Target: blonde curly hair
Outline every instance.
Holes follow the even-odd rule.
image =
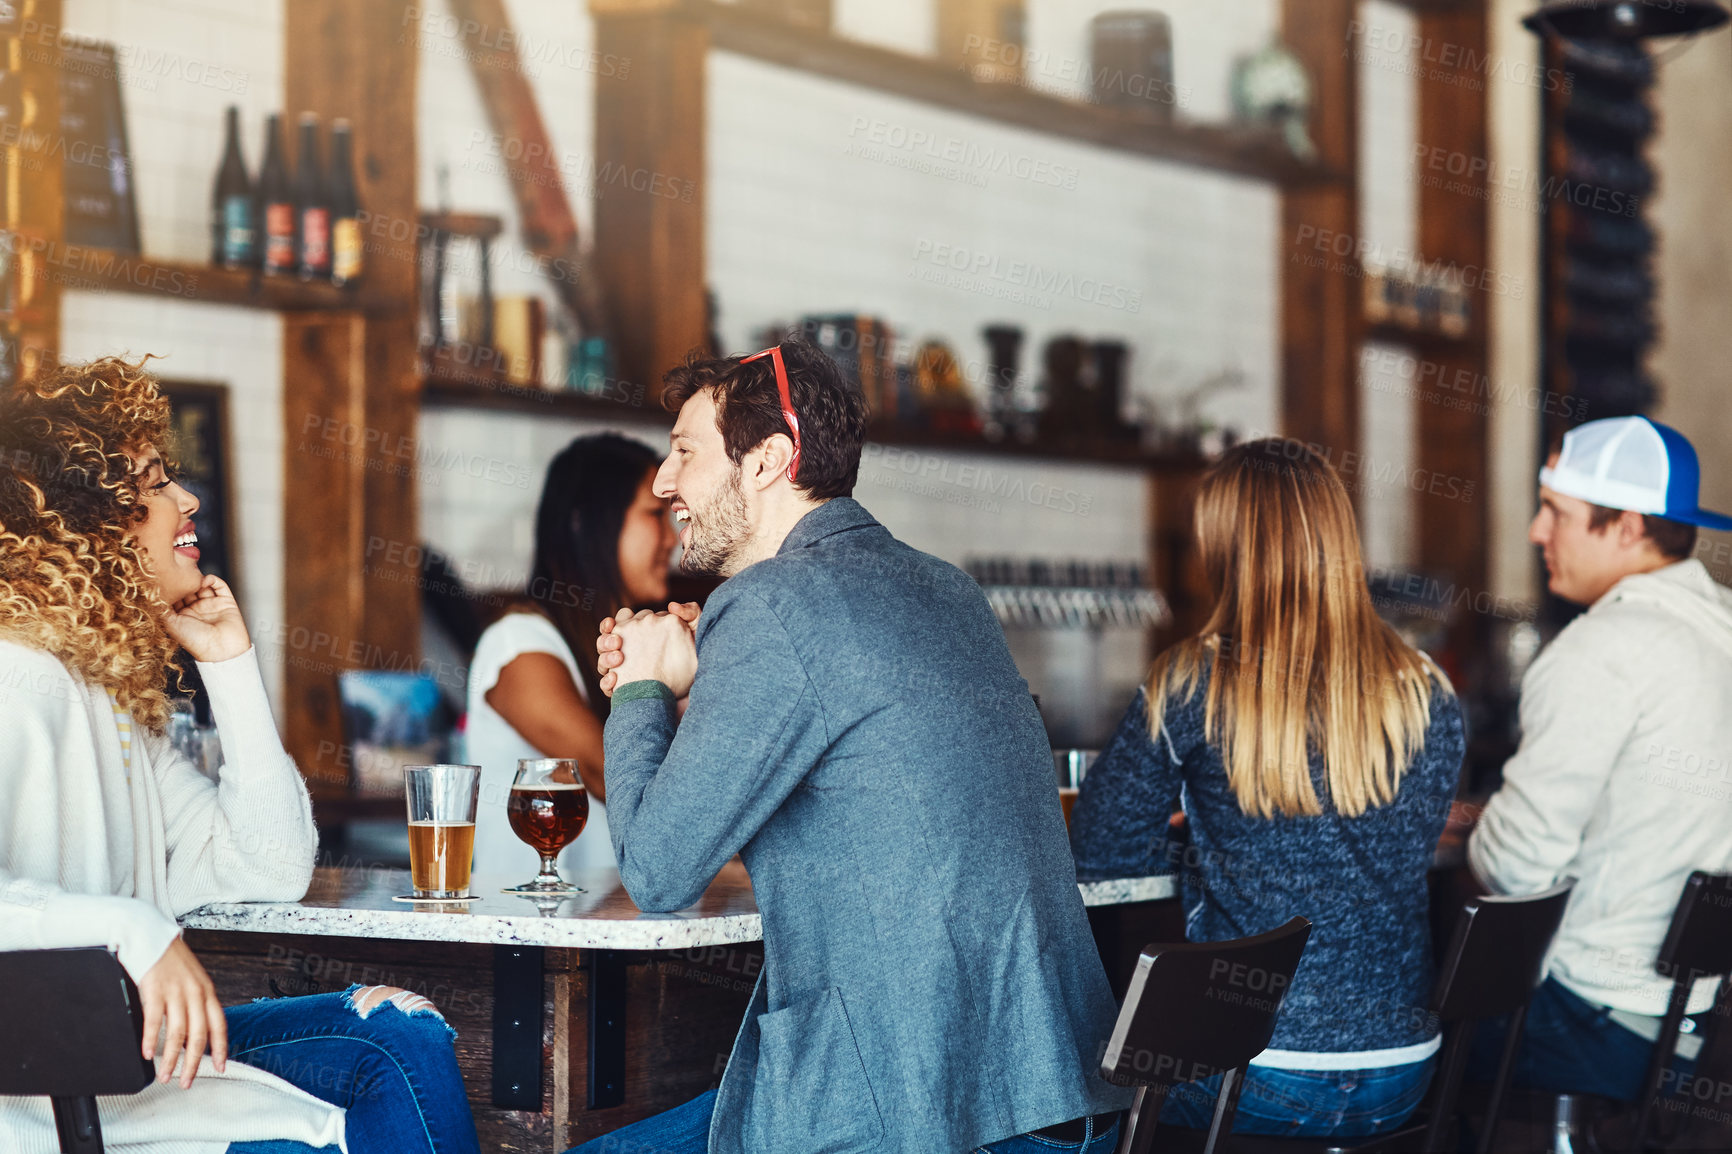
[[[147,517],[131,454],[149,445],[166,450],[170,406],[143,365],[112,357],[56,368],[37,377],[0,388],[0,637],[52,653],[76,676],[112,691],[138,724],[158,733],[165,728],[170,711],[165,682],[178,648],[163,624],[168,610],[132,531]]]

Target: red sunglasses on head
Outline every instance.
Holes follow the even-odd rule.
[[[785,366],[779,344],[757,353],[742,358],[741,363],[748,363],[767,356],[771,358],[779,391],[782,413],[792,434],[793,452],[787,472],[788,479],[792,482],[796,479],[801,456],[801,442],[798,419],[794,410]]]

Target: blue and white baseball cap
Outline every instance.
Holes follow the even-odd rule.
[[[1638,415],[1590,421],[1566,433],[1555,465],[1540,469],[1539,482],[1553,491],[1609,508],[1632,511],[1714,529],[1732,529],[1732,516],[1699,509],[1699,468],[1697,454],[1687,439],[1675,429]]]

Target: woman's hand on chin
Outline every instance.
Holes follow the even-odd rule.
[[[244,654],[251,646],[250,637],[234,596],[226,582],[213,575],[205,575],[198,589],[172,605],[164,623],[170,635],[199,661],[209,663],[225,661]]]

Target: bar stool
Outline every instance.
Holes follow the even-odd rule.
[[[137,990],[115,957],[103,948],[0,951],[0,1096],[50,1096],[62,1154],[101,1154],[104,1150],[95,1096],[134,1094],[152,1082],[154,1065],[142,1058],[143,1011]]]
[[[1312,924],[1297,916],[1278,929],[1256,936],[1224,942],[1151,945],[1142,952],[1101,1064],[1102,1077],[1118,1085],[1138,1087],[1120,1147],[1120,1154],[1147,1154],[1152,1148],[1161,1108],[1170,1087],[1225,1071],[1205,1149],[1211,1154],[1231,1128],[1245,1067],[1273,1036],[1278,1009],[1295,972]]]
[[[1686,880],[1671,923],[1655,960],[1656,971],[1674,982],[1635,1110],[1606,1121],[1604,1137],[1619,1149],[1646,1150],[1651,1135],[1694,982],[1708,977],[1725,978],[1732,970],[1732,875],[1693,871]],[[1605,1101],[1578,1094],[1546,1095],[1555,1121],[1552,1151],[1573,1152],[1584,1128],[1588,1103]],[[1704,1031],[1701,1053],[1705,1058],[1715,1050],[1724,1014],[1714,1013]],[[1724,983],[1717,999],[1720,1007],[1732,1006]]]
[[[1678,1038],[1692,988],[1697,979],[1732,974],[1732,874],[1713,874],[1693,870],[1687,881],[1655,964],[1660,975],[1672,974],[1674,983],[1644,1083],[1634,1134],[1634,1148],[1640,1150],[1646,1140]]]
[[[1398,1146],[1438,1154],[1443,1151],[1456,1111],[1462,1075],[1476,1026],[1481,1020],[1509,1015],[1511,1022],[1478,1148],[1480,1154],[1490,1152],[1529,999],[1541,980],[1543,963],[1576,880],[1568,878],[1544,892],[1520,897],[1487,895],[1465,902],[1433,989],[1431,1007],[1444,1025],[1445,1040],[1426,1109],[1401,1127],[1381,1134],[1345,1139],[1228,1135],[1240,1087],[1237,1078],[1224,1078],[1214,1121],[1201,1148],[1207,1154],[1369,1154]],[[1169,1126],[1173,1149],[1196,1149],[1200,1132]],[[1208,996],[1193,988],[1194,1013],[1209,1013]],[[1138,992],[1134,983],[1119,1020],[1122,1026]],[[1199,1056],[1178,1049],[1177,1061],[1195,1063]],[[1225,1104],[1226,1125],[1220,1125]]]

